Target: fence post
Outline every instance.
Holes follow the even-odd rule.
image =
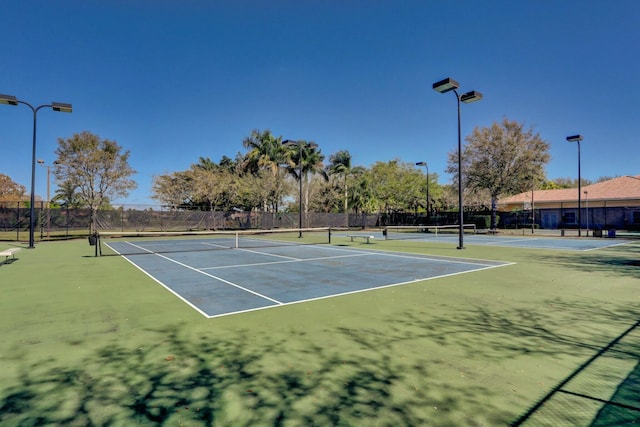
[[[42,241],[44,237],[44,223],[43,219],[44,207],[43,201],[40,201],[39,219],[40,225],[40,241]]]
[[[20,203],[18,200],[17,204],[16,213],[16,221],[15,225],[16,229],[16,241],[19,241],[19,237],[20,219]]]

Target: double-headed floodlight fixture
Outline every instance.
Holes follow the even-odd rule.
[[[33,112],[33,131],[32,154],[32,171],[31,184],[30,207],[29,247],[30,248],[35,248],[34,236],[35,204],[35,181],[36,159],[36,124],[37,112],[42,108],[52,108],[54,111],[70,113],[72,112],[72,105],[67,103],[52,102],[51,104],[45,104],[35,107],[28,102],[17,99],[15,96],[0,94],[0,104],[4,104],[16,106],[19,104],[23,104],[29,107]]]
[[[577,134],[577,135],[568,136],[566,139],[568,142],[577,142],[578,146],[578,219],[577,217],[578,225],[578,236],[581,237],[581,171],[580,148],[580,143],[583,139],[582,135]]]
[[[476,91],[472,91],[459,95],[457,90],[460,86],[458,82],[451,78],[447,78],[433,84],[433,89],[440,93],[444,93],[453,91],[456,97],[457,102],[458,124],[458,181],[459,203],[459,245],[457,249],[464,249],[463,240],[463,235],[464,231],[463,227],[464,219],[464,213],[462,185],[462,161],[460,105],[461,102],[466,104],[481,100],[482,98],[482,94]]]
[[[458,97],[460,102],[466,103],[470,103],[478,101],[482,99],[482,94],[476,91],[472,91],[459,95],[456,90],[460,87],[459,83],[455,80],[451,78],[447,78],[433,84],[433,89],[440,93],[445,93],[450,91],[454,91]]]

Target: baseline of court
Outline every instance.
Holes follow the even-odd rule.
[[[284,246],[256,249],[235,249],[231,250],[124,256],[128,261],[206,317],[213,317],[297,303],[348,294],[509,265],[503,262],[427,256],[403,253],[361,250],[325,245],[312,246]],[[119,243],[108,243],[117,252]]]

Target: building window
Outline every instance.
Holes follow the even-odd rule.
[[[636,224],[640,224],[640,211],[634,211],[633,214],[633,223]]]
[[[566,212],[565,215],[565,223],[568,224],[575,224],[577,223],[576,219],[576,215],[575,212]]]

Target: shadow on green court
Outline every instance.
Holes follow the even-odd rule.
[[[190,335],[188,324],[148,331],[156,344],[135,348],[113,343],[89,353],[75,366],[59,366],[54,359],[22,367],[18,384],[7,389],[0,403],[0,420],[8,425],[117,425],[129,423],[148,425],[178,425],[187,422],[203,425],[286,425],[288,421],[302,425],[362,425],[376,420],[382,425],[427,425],[437,419],[435,425],[474,424],[504,425],[512,416],[507,405],[491,406],[499,399],[495,384],[478,382],[459,384],[452,378],[441,378],[437,371],[467,364],[474,360],[484,363],[502,363],[519,355],[560,358],[564,355],[581,355],[584,359],[606,348],[589,343],[607,342],[607,331],[598,331],[570,316],[550,318],[534,310],[489,311],[479,307],[447,307],[441,315],[413,310],[399,318],[385,319],[389,329],[383,333],[375,329],[341,327],[328,332],[335,346],[299,332],[294,336],[279,335],[257,339],[251,331],[241,331],[233,336],[219,335],[213,340],[205,335]],[[632,308],[619,305],[605,309],[589,307],[586,303],[583,309],[599,323],[614,323],[631,314]],[[394,349],[416,342],[432,344],[418,346],[427,353],[402,359]],[[637,390],[638,369],[619,388],[620,397]],[[612,419],[618,407],[608,410],[606,405],[595,421]],[[567,310],[560,299],[546,303],[559,313]],[[454,358],[447,348],[463,350]],[[626,350],[638,356],[638,345]],[[569,328],[561,327],[572,321],[576,324]],[[82,346],[83,342],[73,342],[71,346]],[[520,399],[533,399],[525,393]]]
[[[606,402],[591,425],[591,427],[599,427],[619,425],[623,425],[640,424],[640,363],[638,363],[635,368],[619,386],[608,402]]]
[[[293,352],[284,341],[267,339],[252,344],[249,334],[242,333],[230,338],[211,341],[204,337],[194,339],[182,337],[185,325],[169,329],[152,331],[160,344],[141,348],[128,348],[115,344],[104,347],[86,357],[76,366],[59,366],[52,360],[23,368],[17,385],[5,390],[5,396],[0,402],[0,421],[6,425],[184,425],[291,425],[364,425],[376,420],[382,425],[425,425],[430,417],[423,404],[426,400],[447,409],[440,414],[444,421],[460,412],[459,402],[467,395],[475,396],[486,417],[494,422],[509,415],[481,400],[492,394],[491,389],[480,386],[447,390],[447,384],[432,384],[433,389],[405,385],[426,383],[436,367],[405,365],[380,349],[378,336],[366,330],[339,330],[338,334],[362,347],[362,352],[349,354],[333,351],[333,347],[315,344],[303,334],[297,337],[304,345]],[[420,375],[412,379],[407,375]]]
[[[580,271],[593,272],[602,272],[610,275],[640,278],[640,245],[626,245],[607,248],[602,250],[579,253],[559,253],[534,255],[537,260],[558,265],[562,267]]]
[[[554,387],[525,413],[509,425],[513,427],[524,425],[532,422],[537,425],[559,425],[567,422],[577,425],[586,425],[587,419],[592,419],[590,426],[617,426],[640,422],[640,363],[640,344],[635,339],[630,343],[622,342],[640,326],[640,320],[606,345],[601,348],[586,361]],[[626,359],[635,365],[622,381],[612,386],[611,382],[616,380],[616,365],[609,360],[599,368],[597,363],[604,358]],[[594,417],[587,410],[591,407],[601,407]],[[608,392],[607,388],[616,390],[612,393]],[[582,405],[576,404],[582,400]]]
[[[382,425],[396,426],[509,425],[638,319],[636,280],[622,261],[637,258],[636,248],[575,254],[526,252],[469,248],[465,254],[519,261],[515,266],[411,284],[406,286],[210,320],[202,318],[118,258],[82,258],[87,248],[72,244],[43,245],[3,272],[1,364],[0,424],[10,426],[61,425],[245,426]],[[599,389],[602,402],[558,392],[553,397],[571,397],[580,410],[589,405],[589,417],[580,426],[601,426],[622,420],[619,403],[638,406],[638,328],[633,339],[624,339],[573,379],[589,378],[589,382],[562,389],[594,397]],[[586,256],[587,274],[577,274],[583,267],[581,258]],[[553,418],[546,418],[547,425],[558,425]]]

